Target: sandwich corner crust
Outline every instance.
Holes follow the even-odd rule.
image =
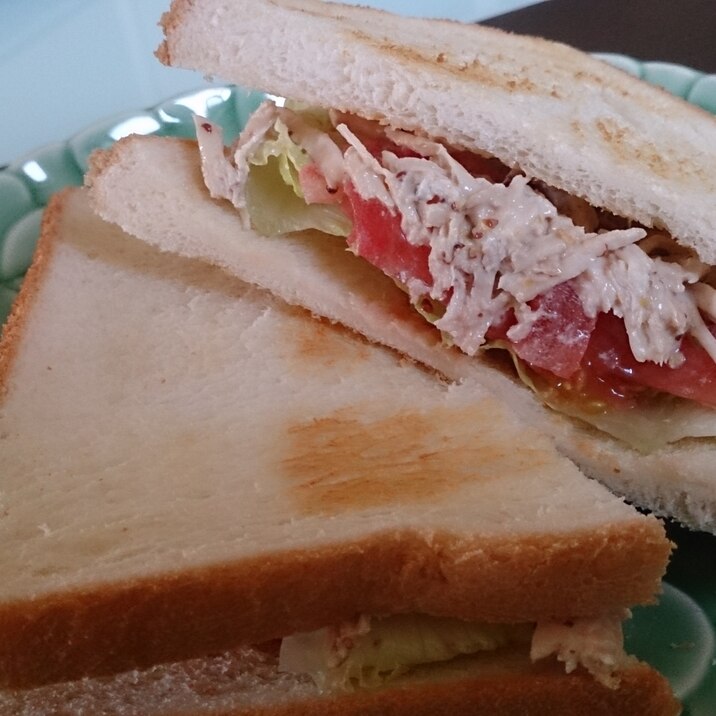
[[[71,188],[67,188],[52,196],[42,218],[40,237],[34,252],[33,259],[24,279],[18,296],[15,300],[10,313],[3,327],[0,342],[0,404],[8,389],[8,383],[14,360],[37,295],[53,253],[60,230],[59,225],[62,219],[63,209],[71,194],[78,190]]]
[[[165,38],[160,44],[155,51],[155,57],[163,64],[167,66],[171,66],[172,62],[169,37],[180,27],[184,19],[184,16],[190,12],[194,4],[194,0],[173,0],[170,10],[163,13],[158,24],[162,29]]]

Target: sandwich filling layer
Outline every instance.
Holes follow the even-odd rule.
[[[507,349],[516,364],[518,374],[548,405],[584,420],[646,452],[684,437],[716,436],[716,295],[713,270],[666,233],[634,224],[524,175],[518,167],[508,168],[497,160],[340,112],[283,107],[268,101],[256,112],[226,158],[220,128],[200,119],[196,121],[204,176],[211,195],[231,200],[247,225],[268,236],[311,228],[345,237],[349,248],[387,274],[405,290],[415,308],[441,331],[445,341],[472,355],[484,348]]]
[[[618,688],[620,670],[631,661],[624,651],[620,616],[534,624],[495,624],[466,622],[452,618],[441,618],[415,614],[386,617],[359,617],[355,621],[283,638],[280,651],[279,668],[282,672],[309,675],[320,689],[328,691],[377,688],[419,667],[510,647],[529,648],[532,661],[553,657],[564,663],[567,674],[582,666],[601,683],[610,688]]]

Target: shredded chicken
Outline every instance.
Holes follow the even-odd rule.
[[[200,151],[202,171],[210,195],[214,198],[226,198],[236,207],[245,228],[250,228],[250,218],[246,209],[245,185],[249,171],[249,158],[253,152],[264,140],[267,133],[273,126],[276,120],[275,107],[272,103],[264,103],[251,117],[244,128],[237,142],[233,163],[228,161],[224,153],[223,134],[220,127],[201,117],[195,117],[195,127]]]
[[[617,688],[619,684],[618,671],[630,660],[623,648],[622,622],[624,615],[587,619],[580,619],[568,622],[539,622],[534,630],[530,655],[533,662],[554,655],[558,660],[564,663],[567,673],[571,673],[580,665],[587,669],[598,681],[610,688]]]

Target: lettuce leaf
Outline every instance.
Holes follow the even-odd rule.
[[[415,666],[451,660],[457,656],[495,650],[515,641],[529,641],[531,627],[527,625],[511,625],[468,622],[452,618],[440,618],[412,614],[373,620],[370,632],[356,640],[346,659],[339,668],[345,679],[353,680],[362,686],[377,686]]]
[[[549,407],[556,411],[578,419],[619,440],[642,454],[648,454],[658,451],[666,445],[687,438],[706,438],[716,436],[716,411],[692,401],[666,394],[655,394],[635,407],[622,409],[596,406],[586,403],[581,405],[571,401],[561,400],[558,394],[547,386],[512,352],[509,342],[498,340],[484,345],[487,349],[498,348],[507,350],[512,358],[520,380],[538,396]]]
[[[460,656],[495,650],[510,644],[529,643],[534,626],[530,624],[492,624],[468,622],[457,619],[408,614],[371,618],[369,631],[351,637],[351,647],[345,655],[336,650],[331,640],[331,630],[325,629],[286,638],[282,642],[280,670],[309,673],[319,686],[344,689],[380,687],[392,679],[418,666],[448,661]]]
[[[299,178],[300,169],[310,162],[307,152],[292,140],[285,124],[278,119],[274,127],[275,137],[266,141],[252,154],[246,189],[247,208],[254,228],[261,234],[273,235],[312,229],[338,236],[348,237],[352,227],[351,222],[337,204],[305,204]]]
[[[299,178],[300,169],[310,162],[307,152],[290,138],[287,126],[281,120],[277,120],[274,126],[275,138],[266,141],[253,152],[250,162],[255,166],[268,166],[270,158],[276,158],[278,170],[281,180],[287,185],[291,187],[298,197],[303,198],[303,194],[300,187]]]
[[[352,224],[338,206],[325,204],[308,204],[296,193],[291,184],[283,182],[278,158],[270,157],[264,166],[251,166],[246,187],[247,205],[252,224],[259,233],[269,236],[312,229],[338,236],[349,236]]]

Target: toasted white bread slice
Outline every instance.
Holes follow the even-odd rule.
[[[530,664],[522,653],[508,650],[495,654],[467,658],[440,665],[432,665],[394,680],[382,688],[339,693],[322,692],[308,679],[277,671],[275,651],[255,648],[242,648],[222,655],[159,666],[103,678],[93,678],[13,692],[0,692],[0,715],[27,716],[98,714],[105,716],[197,716],[221,713],[257,716],[437,716],[551,716],[578,713],[587,716],[612,716],[616,714],[638,714],[642,716],[675,716],[680,710],[663,678],[647,666],[636,662],[622,674],[620,688],[608,689],[580,670],[567,675],[555,663]]]
[[[446,140],[451,144],[494,155],[510,166],[517,164],[528,174],[622,216],[668,230],[679,240],[695,248],[706,263],[716,264],[716,213],[712,210],[716,184],[716,122],[708,113],[570,47],[538,38],[521,36],[474,24],[400,17],[372,9],[311,0],[175,0],[162,21],[166,38],[156,54],[165,64],[197,70],[220,79],[322,107],[332,107]]]
[[[598,615],[654,599],[670,548],[658,519],[641,515],[558,455],[545,437],[514,419],[498,401],[478,386],[449,386],[392,353],[287,305],[206,264],[160,253],[92,215],[85,191],[73,190],[54,198],[47,211],[37,254],[5,330],[0,352],[2,389],[0,427],[3,460],[0,532],[0,680],[7,684],[36,684],[192,657],[336,623],[358,614],[424,613],[500,623]],[[209,217],[231,229],[234,214],[210,202]],[[196,174],[175,176],[196,189]]]
[[[560,451],[575,461],[583,470],[633,502],[661,514],[671,516],[696,529],[716,531],[716,482],[713,466],[716,459],[716,441],[710,438],[683,440],[645,455],[593,428],[543,407],[535,396],[487,355],[471,357],[442,345],[439,333],[411,308],[404,293],[372,266],[346,251],[344,243],[314,234],[266,237],[244,230],[231,204],[211,199],[201,177],[198,150],[192,143],[152,137],[130,137],[103,153],[96,154],[88,177],[95,206],[103,217],[122,226],[125,230],[166,251],[204,259],[269,290],[290,303],[301,305],[318,315],[342,323],[378,343],[386,344],[455,381],[473,382],[499,396],[499,400],[528,423],[551,436]]]

